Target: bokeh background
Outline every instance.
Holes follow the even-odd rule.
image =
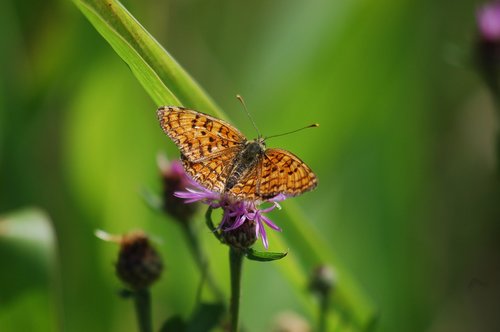
[[[285,1],[124,0],[124,5],[195,78],[249,138],[256,135],[234,96],[242,94],[262,133],[270,135],[317,122],[321,128],[271,140],[268,144],[291,150],[312,166],[321,181],[317,190],[293,200],[307,213],[306,227],[320,232],[334,253],[373,302],[380,316],[375,331],[492,331],[499,327],[499,180],[495,141],[498,120],[490,97],[469,59],[476,39],[475,20],[477,1]],[[163,278],[153,289],[155,325],[174,313],[188,314],[192,310],[199,276],[177,225],[150,210],[139,197],[142,188],[161,189],[155,157],[160,150],[172,158],[177,156],[176,148],[160,131],[155,115],[156,106],[125,65],[70,1],[2,0],[0,6],[0,213],[6,218],[33,206],[39,208],[53,228],[56,246],[51,255],[27,260],[15,243],[0,239],[0,331],[132,331],[136,328],[132,304],[117,295],[121,286],[114,276],[117,246],[98,240],[92,233],[98,228],[116,234],[140,228],[154,236],[167,267]],[[276,314],[290,309],[314,324],[315,318],[302,310],[297,293],[276,269],[274,264],[245,264],[241,319],[250,331],[268,331]],[[217,278],[227,286],[227,259],[225,251],[200,224]],[[295,250],[276,246],[271,236],[271,250]],[[287,222],[275,213],[286,234]]]

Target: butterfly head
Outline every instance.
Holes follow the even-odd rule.
[[[264,137],[259,136],[256,140],[255,138],[255,142],[259,144],[260,148],[261,147],[264,151],[266,147],[266,143],[265,142],[266,138]]]
[[[263,153],[266,149],[265,139],[261,137],[260,137],[250,141],[247,141],[246,145],[246,149],[250,155],[259,155]]]

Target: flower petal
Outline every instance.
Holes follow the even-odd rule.
[[[260,219],[257,222],[257,224],[260,224],[259,231],[262,242],[265,248],[268,249],[268,241],[265,229]]]
[[[226,231],[230,231],[236,229],[242,225],[247,219],[245,215],[243,215],[236,218],[234,224],[229,227],[224,229]]]
[[[272,222],[272,220],[263,215],[260,216],[260,217],[264,222],[266,224],[271,228],[277,231],[281,232],[282,230],[281,228]]]

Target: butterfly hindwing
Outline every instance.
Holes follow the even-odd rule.
[[[309,167],[296,156],[286,150],[278,149],[267,149],[259,162],[243,177],[239,181],[228,193],[239,199],[269,199],[281,194],[288,196],[295,196],[307,191],[314,189],[317,184],[316,177]]]
[[[279,194],[283,194],[287,196],[295,196],[315,188],[317,184],[317,180],[315,175],[309,167],[295,155],[285,150],[279,149],[267,149],[262,159],[260,177],[257,189],[257,194],[264,199],[272,198]]]
[[[194,180],[209,190],[216,192],[223,193],[227,177],[232,165],[232,162],[239,150],[235,147],[224,150],[224,152],[209,159],[196,162],[189,161],[183,154],[181,157],[184,168],[188,175]]]
[[[229,191],[229,194],[238,199],[254,200],[258,198],[257,193],[257,185],[259,181],[260,177],[260,172],[261,166],[260,168],[261,159],[258,164],[247,172]]]

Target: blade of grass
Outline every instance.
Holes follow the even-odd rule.
[[[73,0],[77,6],[97,30],[108,42],[119,56],[126,62],[136,77],[158,105],[185,105],[224,117],[215,104],[195,81],[188,74],[118,1],[108,0]]]
[[[118,1],[108,0],[73,0],[78,7],[116,52],[129,66],[134,74],[153,99],[158,105],[169,104],[177,105],[182,104],[199,109],[225,119],[228,119],[204,91]],[[368,298],[360,289],[338,261],[329,253],[329,248],[320,240],[321,236],[311,228],[305,229],[304,224],[306,219],[297,206],[291,202],[287,202],[287,207],[284,211],[291,226],[290,234],[283,234],[294,247],[308,252],[300,256],[302,264],[300,271],[293,269],[296,273],[300,273],[299,277],[291,275],[287,277],[295,280],[294,284],[298,287],[297,279],[306,280],[312,267],[316,264],[329,263],[334,266],[340,278],[335,299],[336,307],[344,308],[353,325],[364,329],[373,321],[375,312],[373,306]],[[287,264],[287,259],[281,264]]]
[[[356,284],[355,280],[339,260],[332,252],[321,236],[306,222],[307,218],[305,214],[297,205],[292,202],[283,202],[283,211],[286,211],[286,217],[281,218],[287,220],[286,238],[288,242],[293,243],[295,249],[306,270],[310,271],[320,264],[329,264],[334,267],[338,281],[332,301],[343,307],[357,309],[347,311],[345,314],[360,327],[364,329],[369,328],[374,324],[377,314],[371,301],[361,290]]]
[[[313,301],[313,297],[311,293],[307,291],[307,286],[309,282],[309,275],[304,271],[304,267],[301,263],[299,257],[301,255],[295,255],[295,249],[294,252],[287,255],[286,259],[281,260],[275,265],[279,268],[283,275],[287,276],[288,282],[295,287],[300,295],[303,309],[309,316],[312,322],[316,319],[317,306],[318,304]],[[328,325],[332,332],[345,332],[353,330],[356,331],[360,329],[360,327],[356,321],[346,321],[342,319],[343,316],[338,312],[334,310],[330,310],[327,317]],[[277,237],[272,240],[274,244],[279,247],[286,247],[286,244],[279,238]],[[352,325],[355,325],[354,330]]]

